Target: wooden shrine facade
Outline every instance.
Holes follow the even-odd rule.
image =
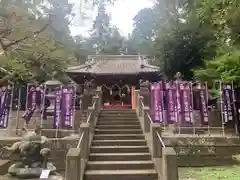
[[[160,78],[159,73],[159,67],[150,65],[150,60],[146,56],[138,55],[90,55],[87,60],[85,64],[68,68],[67,73],[72,80],[77,84],[81,85],[82,89],[89,90],[89,85],[94,89],[98,86],[102,87],[103,95],[103,102],[114,103],[131,104],[131,96],[132,86],[139,90],[140,81],[142,80],[152,82],[159,81]]]

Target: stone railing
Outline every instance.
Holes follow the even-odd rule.
[[[149,107],[144,105],[144,98],[140,95],[139,90],[135,90],[136,100],[136,112],[143,130],[149,147],[152,155],[152,157],[156,166],[156,169],[160,178],[164,180],[178,180],[178,170],[177,159],[177,155],[175,151],[172,147],[166,147],[162,138],[162,129],[161,124],[153,123],[150,114],[150,109]]]
[[[87,164],[90,147],[93,136],[94,131],[98,116],[99,113],[101,109],[101,92],[102,91],[98,90],[97,95],[93,97],[93,105],[90,107],[88,107],[88,113],[86,121],[81,124],[79,130],[79,138],[77,146],[74,148],[70,148],[66,156],[66,162],[65,179],[68,180],[79,180],[83,179],[83,176],[86,165]]]

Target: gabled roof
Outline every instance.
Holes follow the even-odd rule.
[[[82,65],[71,67],[67,69],[67,73],[81,73],[100,74],[98,75],[105,74],[137,74],[143,72],[157,72],[159,71],[159,67],[150,65],[148,62],[150,60],[143,56],[137,55],[90,55],[92,56],[88,56],[88,61],[83,65]]]

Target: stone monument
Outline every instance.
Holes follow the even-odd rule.
[[[55,174],[56,170],[56,168],[51,162],[47,162],[50,155],[50,151],[52,151],[47,147],[48,141],[48,140],[45,136],[41,136],[40,134],[41,130],[39,126],[33,131],[28,131],[25,129],[23,129],[23,133],[21,141],[16,142],[10,147],[4,147],[5,151],[11,152],[11,155],[16,155],[19,157],[17,161],[9,167],[8,171],[8,175],[4,175],[4,180],[13,179],[22,179],[20,178],[29,179],[39,179],[40,176],[42,172],[42,170],[48,170],[50,171],[50,175],[48,179],[51,180],[55,179],[58,180],[62,180],[64,179],[60,176]],[[1,180],[1,176],[0,179]]]

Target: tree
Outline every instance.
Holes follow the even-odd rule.
[[[151,8],[145,8],[141,10],[140,10],[137,15],[133,18],[134,23],[133,24],[134,28],[133,30],[130,38],[129,41],[131,41],[132,47],[133,48],[135,48],[135,50],[137,53],[144,54],[149,55],[147,54],[152,54],[153,47],[152,46],[153,43],[152,43],[154,32],[153,34],[154,21],[155,17],[154,10]]]
[[[54,4],[45,5],[40,2],[42,1],[6,1],[1,1],[1,6],[2,10],[0,16],[0,43],[2,51],[3,52],[0,58],[2,65],[12,74],[12,78],[17,77],[18,80],[27,80],[34,79],[43,80],[52,78],[53,74],[60,74],[72,58],[69,52],[65,47],[64,43],[60,37],[67,37],[69,33],[68,26],[62,26],[66,29],[60,32],[61,28],[56,26],[52,23],[56,21],[56,17],[60,18],[59,14],[64,14],[58,6],[50,6]],[[63,22],[68,20],[63,18],[62,21],[58,20],[58,22]],[[47,1],[50,3],[56,3],[56,1]],[[63,10],[66,6],[61,6]],[[67,15],[61,15],[66,18]],[[65,14],[70,12],[68,10]],[[58,33],[56,30],[57,27]]]
[[[215,51],[217,55],[210,58],[206,58],[204,68],[197,69],[195,72],[197,79],[209,81],[215,80],[218,81],[233,81],[239,83],[239,74],[238,70],[239,58],[239,36],[240,28],[239,24],[240,16],[240,9],[239,2],[235,0],[228,0],[224,1],[222,0],[217,2],[206,0],[200,3],[199,2],[198,16],[201,21],[201,25],[210,27],[211,31],[213,32],[215,39],[212,43],[216,44],[217,47]]]

